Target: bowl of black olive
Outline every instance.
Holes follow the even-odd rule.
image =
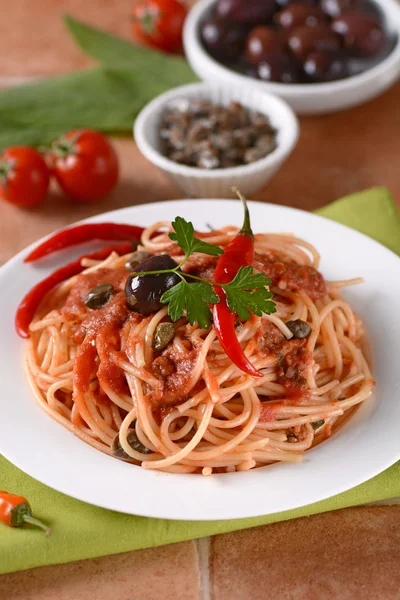
[[[394,0],[313,0],[200,0],[190,11],[184,26],[184,42],[185,54],[194,71],[204,80],[257,87],[277,95],[287,101],[298,114],[321,114],[349,108],[363,103],[375,97],[390,87],[400,77],[400,5]]]

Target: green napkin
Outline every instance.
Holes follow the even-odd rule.
[[[400,496],[400,462],[367,482],[348,491],[323,501],[298,509],[256,518],[210,522],[184,522],[131,516],[117,513],[89,505],[57,492],[31,478],[0,456],[0,488],[26,496],[30,501],[35,515],[42,519],[52,527],[53,533],[51,537],[45,537],[42,531],[29,528],[13,529],[0,525],[0,574],[39,566],[66,562],[166,544],[260,525]],[[389,192],[383,188],[375,188],[339,200],[317,212],[321,215],[343,223],[369,235],[383,243],[396,253],[400,254],[400,215]]]

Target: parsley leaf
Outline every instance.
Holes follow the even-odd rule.
[[[272,282],[262,273],[253,273],[253,267],[248,266],[246,267],[241,267],[232,281],[224,286],[227,302],[231,311],[237,314],[240,319],[245,320],[250,320],[250,312],[261,317],[263,313],[268,314],[276,312],[275,303],[269,299],[274,295],[266,288]]]
[[[217,256],[223,254],[223,250],[219,247],[208,243],[198,239],[194,236],[194,228],[192,223],[187,221],[183,218],[178,216],[172,223],[175,232],[169,233],[169,238],[177,243],[184,252],[186,257],[195,252],[198,252],[214,256]]]
[[[179,284],[175,285],[162,295],[161,302],[168,303],[168,314],[175,323],[185,312],[188,320],[192,325],[197,321],[199,328],[208,328],[211,322],[212,314],[207,304],[214,304],[219,301],[219,297],[214,291],[212,286],[204,283],[189,283],[183,279]]]
[[[321,421],[313,422],[312,425],[313,429],[316,430],[323,426],[325,423],[325,421],[323,420],[319,420]]]

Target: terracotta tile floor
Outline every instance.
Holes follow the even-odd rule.
[[[196,548],[194,542],[187,542],[164,547],[132,552],[106,557],[70,563],[53,567],[44,567],[20,573],[15,573],[0,577],[0,599],[6,600],[164,600],[168,597],[175,600],[199,600],[199,573]]]
[[[50,567],[45,567],[24,572],[0,576],[0,598],[6,600],[114,600],[116,596],[121,600],[209,600],[324,600],[400,600],[400,505],[349,509],[218,536],[209,540],[201,540]]]
[[[356,600],[400,600],[400,506],[349,509],[272,525],[215,537],[211,545],[211,587],[213,600],[263,600],[267,598],[285,600]]]
[[[33,570],[0,577],[0,600],[163,600],[170,597],[179,600],[256,600],[266,598],[288,600],[359,600],[400,600],[400,507],[387,506],[346,510],[204,540]],[[345,194],[376,185],[386,185],[400,202],[400,178],[398,174],[398,143],[400,83],[381,97],[359,109],[322,117],[301,119],[301,138],[294,153],[270,184],[256,195],[256,199],[296,206],[311,210]],[[25,0],[0,0],[3,17],[0,23],[0,86],[17,84],[29,77],[47,76],[88,67],[92,64],[71,42],[60,19],[65,12],[128,38],[130,0],[36,0],[28,5]],[[38,211],[22,212],[4,203],[0,204],[0,262],[6,260],[25,245],[54,229],[95,213],[128,205],[179,197],[179,191],[140,155],[130,138],[115,140],[121,163],[122,177],[118,190],[103,202],[94,206],[70,204],[54,190],[46,203]]]

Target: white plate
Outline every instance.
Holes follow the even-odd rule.
[[[278,206],[251,202],[250,207],[254,231],[293,232],[315,245],[322,254],[321,270],[328,279],[340,279],[363,276],[366,284],[345,291],[345,295],[365,322],[373,351],[373,370],[377,383],[373,398],[366,401],[342,429],[321,445],[305,454],[304,462],[297,464],[279,464],[246,472],[210,476],[178,475],[147,471],[104,455],[81,441],[50,418],[36,405],[24,376],[22,366],[23,341],[16,336],[13,324],[16,306],[25,293],[57,265],[64,264],[73,255],[67,252],[42,262],[40,266],[22,264],[28,248],[0,269],[0,378],[2,389],[0,400],[0,452],[18,467],[33,477],[55,489],[86,502],[118,511],[152,517],[201,520],[242,518],[277,512],[306,505],[342,492],[371,478],[400,458],[399,426],[400,420],[400,369],[398,363],[400,332],[400,259],[390,251],[367,237],[341,225],[305,212]],[[215,226],[242,223],[242,210],[240,202],[228,200],[183,200],[129,208],[97,216],[88,221],[112,221],[146,225],[160,219],[170,219],[179,215],[191,220],[201,230],[208,221]],[[82,254],[82,247],[74,255]]]

